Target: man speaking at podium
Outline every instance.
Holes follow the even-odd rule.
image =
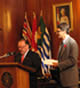
[[[56,69],[56,67],[59,68],[60,74],[60,81],[62,86],[60,87],[63,88],[78,88],[78,78],[79,80],[78,74],[79,76],[78,71],[77,63],[78,53],[78,46],[75,40],[68,34],[69,32],[69,25],[65,23],[60,23],[62,24],[58,25],[57,32],[56,32],[58,36],[59,39],[62,39],[62,42],[59,49],[58,57],[58,61],[56,64],[54,61],[53,65]]]
[[[18,41],[18,48],[19,52],[15,57],[15,61],[20,63],[26,66],[28,66],[34,68],[36,71],[36,73],[30,73],[30,88],[36,88],[36,80],[37,74],[38,76],[41,70],[41,60],[38,54],[34,52],[31,51],[30,48],[29,42],[24,40],[25,39],[20,39],[22,40]]]

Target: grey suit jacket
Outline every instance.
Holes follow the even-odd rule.
[[[78,85],[78,78],[79,80],[78,73],[77,63],[78,53],[78,46],[75,40],[69,36],[66,42],[65,43],[65,44],[62,49],[61,54],[59,50],[59,53],[61,55],[58,55],[59,64],[60,74],[60,79],[62,86],[66,87],[69,86]]]

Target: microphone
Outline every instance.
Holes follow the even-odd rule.
[[[17,53],[15,52],[8,52],[7,54],[10,56],[15,55]]]
[[[9,56],[15,55],[17,53],[13,52],[9,52],[7,53],[2,56],[0,56],[0,58],[5,58]]]

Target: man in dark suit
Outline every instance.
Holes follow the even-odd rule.
[[[58,26],[57,31],[58,32],[56,32],[58,36],[58,38],[62,39],[62,43],[61,43],[58,54],[58,61],[56,64],[54,61],[53,65],[54,67],[59,68],[60,74],[60,82],[62,86],[61,88],[78,88],[78,78],[79,80],[78,73],[77,61],[78,55],[78,46],[75,40],[70,36],[69,36],[68,32],[69,34],[69,25],[65,23],[62,23]]]
[[[36,77],[39,76],[41,69],[41,60],[38,54],[32,51],[31,51],[29,47],[30,47],[29,42],[24,40],[25,39],[22,39],[18,42],[18,46],[19,52],[15,57],[15,61],[20,63],[26,66],[28,66],[34,68],[36,71],[36,73],[30,73],[30,88],[36,88],[37,87],[36,82]]]

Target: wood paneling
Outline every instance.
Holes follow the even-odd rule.
[[[16,0],[18,1],[14,0],[1,0],[0,7],[0,30],[1,28],[0,33],[0,55],[4,55],[3,54],[8,52],[15,51],[17,48],[17,41],[19,40],[22,26],[23,25],[24,17],[24,3],[23,5],[24,1],[22,0]]]

